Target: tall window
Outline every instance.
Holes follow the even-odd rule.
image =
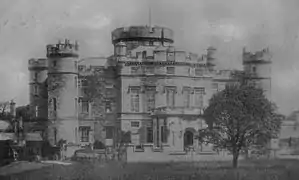
[[[203,76],[204,72],[203,74],[203,69],[201,68],[195,68],[195,76]]]
[[[138,70],[138,67],[131,67],[131,74],[137,74]]]
[[[140,90],[136,88],[132,88],[130,91],[131,95],[131,111],[134,112],[139,112],[139,104],[140,98],[139,100],[140,96]]]
[[[203,99],[205,92],[205,88],[195,88],[194,90],[195,102],[195,106],[201,108],[203,107],[204,103],[204,97]]]
[[[218,92],[218,83],[212,83],[212,88],[213,90],[217,90]]]
[[[167,67],[166,69],[166,73],[169,74],[175,74],[175,67]]]
[[[74,100],[75,106],[75,110],[77,113],[78,109],[78,99],[76,98]]]
[[[74,80],[75,87],[77,87],[78,81],[77,75],[76,77],[75,75]]]
[[[106,113],[108,113],[112,111],[111,102],[111,100],[110,99],[106,99],[105,102],[105,109]]]
[[[57,65],[57,61],[53,61],[53,67],[56,67]]]
[[[147,90],[147,94],[146,92],[147,96],[147,111],[150,111],[155,108],[155,99],[156,87],[148,87]]]
[[[53,98],[53,110],[56,111],[57,109],[57,99],[55,98]]]
[[[81,104],[82,104],[81,107],[82,107],[81,112],[84,113],[88,113],[89,111],[89,102],[87,101],[82,101]]]
[[[155,68],[153,66],[149,66],[147,67],[146,68],[146,73],[153,74],[155,73]]]
[[[190,106],[190,97],[191,91],[189,87],[184,87],[183,90],[184,103],[184,107],[187,108],[191,107]]]
[[[38,95],[38,85],[34,85],[34,94],[37,95]]]
[[[53,128],[54,138],[54,143],[56,146],[57,142],[57,129],[55,128]]]
[[[35,106],[35,117],[39,117],[38,116],[39,107],[37,106]]]
[[[38,73],[36,71],[34,74],[34,80],[37,81],[38,77]]]
[[[147,133],[147,143],[153,143],[153,127],[152,126],[148,126],[146,129]]]
[[[166,90],[166,99],[167,103],[166,101],[168,107],[174,107],[175,105],[175,97],[176,89],[174,88],[167,87]]]
[[[147,55],[146,51],[143,51],[142,53],[142,57],[144,60],[147,56]]]
[[[106,128],[105,126],[106,134],[106,139],[113,139],[113,126],[107,126]]]
[[[168,132],[167,127],[167,121],[165,118],[163,121],[163,125],[161,127],[161,139],[162,143],[167,143]]]
[[[80,127],[81,129],[81,142],[89,142],[89,136],[90,128],[88,127]]]

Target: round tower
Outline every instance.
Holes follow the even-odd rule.
[[[139,45],[152,46],[159,46],[161,45],[168,46],[174,42],[173,37],[173,32],[171,29],[163,27],[156,26],[152,27],[146,26],[129,26],[131,27],[126,27],[118,28],[113,31],[112,32],[112,43],[114,46],[120,42],[125,42],[127,47],[127,50],[131,50],[139,46]]]
[[[36,118],[42,118],[47,119],[48,117],[48,99],[47,101],[48,95],[46,83],[46,82],[48,74],[48,70],[47,59],[43,58],[38,58],[40,59],[30,59],[28,60],[29,80],[29,94],[30,92],[29,99],[31,116],[35,117]]]
[[[54,45],[47,45],[48,71],[48,100],[49,106],[48,112],[48,117],[52,124],[49,128],[49,139],[52,144],[56,144],[60,140],[66,140],[67,142],[78,143],[78,128],[79,124],[78,121],[77,104],[78,100],[77,79],[78,79],[77,64],[79,55],[78,54],[78,46],[77,42],[73,43],[66,39],[63,43],[59,42]]]
[[[256,53],[247,52],[245,48],[244,47],[242,56],[243,58],[243,65],[245,73],[245,74],[249,75],[248,76],[249,83],[253,83],[254,84],[258,87],[264,90],[265,95],[270,101],[271,99],[271,65],[272,63],[271,59],[272,57],[270,52],[268,48],[255,52]]]

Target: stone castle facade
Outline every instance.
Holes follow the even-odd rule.
[[[171,151],[182,151],[187,147],[192,147],[200,151],[210,150],[210,145],[200,145],[195,138],[197,131],[206,126],[201,115],[213,94],[225,88],[225,84],[233,81],[231,70],[215,70],[216,55],[217,51],[214,47],[209,47],[203,56],[177,49],[173,45],[174,39],[172,30],[164,27],[132,26],[117,29],[112,32],[112,43],[114,47],[114,54],[108,58],[100,57],[95,57],[80,59],[78,43],[67,41],[47,46],[47,59],[29,59],[30,83],[30,104],[37,117],[48,118],[46,136],[51,143],[55,144],[61,139],[78,144],[88,144],[98,140],[109,146],[115,145],[120,131],[131,132],[131,142],[137,149],[144,145],[151,146],[155,149],[167,149]],[[244,71],[250,75],[252,82],[265,90],[267,97],[271,98],[271,56],[268,49],[264,49],[255,53],[247,52],[244,48],[243,57]],[[104,97],[96,107],[93,99],[85,98],[86,78],[97,72],[102,83],[101,87]]]

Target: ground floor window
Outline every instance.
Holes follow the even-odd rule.
[[[106,129],[106,139],[113,139],[113,131],[114,127],[110,126],[108,126],[104,129]]]
[[[81,142],[89,142],[89,139],[90,127],[80,127],[81,133]]]
[[[147,136],[147,141],[145,142],[149,143],[153,143],[153,128],[151,127],[147,127],[147,133],[146,131],[147,135],[146,138]]]

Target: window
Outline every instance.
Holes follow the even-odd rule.
[[[195,76],[203,76],[203,69],[201,68],[195,68]]]
[[[134,112],[139,112],[139,93],[140,95],[139,89],[131,89],[130,94],[131,92],[131,111]]]
[[[112,111],[111,102],[111,100],[110,99],[106,99],[105,102],[105,109],[106,113],[108,113]]]
[[[150,46],[153,46],[154,44],[153,40],[152,42],[151,40],[149,43]]]
[[[78,82],[78,78],[76,77],[74,77],[75,88],[76,87],[77,87]]]
[[[81,142],[89,142],[89,136],[90,128],[88,127],[80,127],[81,129]]]
[[[144,51],[142,53],[142,57],[144,60],[147,56],[147,53],[148,52]]]
[[[147,134],[147,141],[145,142],[149,143],[153,143],[153,128],[152,127],[148,127],[146,128]]]
[[[37,81],[38,79],[38,73],[36,71],[34,74],[34,81]]]
[[[89,111],[89,105],[88,101],[82,101],[82,111],[81,109],[82,113],[88,113]]]
[[[105,126],[106,134],[106,139],[113,139],[113,128],[115,127],[111,126],[107,126],[106,128]]]
[[[190,106],[190,96],[191,92],[190,88],[185,87],[184,89],[183,87],[183,92],[184,102],[184,106],[185,108],[189,108]]]
[[[77,98],[74,99],[75,103],[75,110],[77,113],[78,107],[78,102]]]
[[[35,106],[35,117],[39,117],[38,116],[39,107],[37,106]]]
[[[131,74],[137,74],[138,70],[138,67],[131,67]]]
[[[53,128],[54,139],[54,143],[56,146],[57,142],[57,129],[55,128]]]
[[[167,98],[166,96],[167,100],[166,98],[167,104],[167,106],[170,107],[174,107],[175,105],[175,92],[176,94],[175,90],[176,92],[175,88],[166,88],[166,94]]]
[[[78,62],[76,61],[75,60],[74,64],[76,71],[78,67],[77,66]]]
[[[147,111],[152,111],[155,107],[155,98],[156,88],[154,87],[150,87],[152,88],[147,88],[147,94],[146,92],[147,96]]]
[[[153,74],[154,74],[155,70],[155,68],[151,66],[147,67],[146,68],[146,73]]]
[[[57,60],[53,61],[53,67],[56,67],[57,65],[57,61],[55,61]]]
[[[167,67],[166,72],[168,74],[175,74],[175,68],[173,67]]]
[[[252,70],[253,73],[256,73],[256,67],[253,67]]]
[[[85,66],[83,65],[79,65],[78,67],[78,71],[84,71],[85,70]]]
[[[57,111],[57,99],[55,98],[53,98],[53,110],[56,111]]]
[[[212,89],[214,90],[218,90],[218,83],[212,83]]]
[[[34,94],[37,95],[38,95],[38,86],[36,84],[34,87]]]
[[[88,86],[88,82],[87,79],[81,79],[81,86],[84,87]]]
[[[131,127],[135,128],[139,128],[140,126],[140,122],[138,121],[131,121]]]
[[[164,119],[163,124],[161,127],[161,139],[162,143],[167,143],[168,132],[167,131],[167,123],[166,119]]]
[[[195,102],[195,106],[201,108],[203,107],[204,100],[203,98],[205,91],[205,89],[203,88],[195,88],[194,90]]]

